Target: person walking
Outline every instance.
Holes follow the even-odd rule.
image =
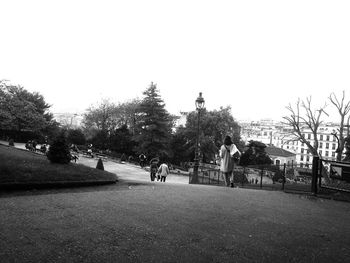
[[[161,182],[165,182],[166,178],[169,173],[169,169],[167,164],[166,163],[162,163],[159,168],[158,171],[159,176],[160,174],[161,180],[160,178]]]
[[[139,156],[140,164],[140,165],[142,169],[145,165],[146,158],[145,154],[141,153]]]
[[[220,149],[220,153],[219,154],[221,159],[220,166],[220,171],[222,172],[225,182],[226,186],[229,186],[234,187],[234,176],[233,172],[234,168],[234,156],[238,155],[239,157],[241,154],[239,150],[238,150],[236,146],[232,141],[230,136],[226,136],[224,140],[224,142]]]
[[[157,158],[153,158],[150,163],[150,175],[151,181],[154,181],[158,170],[158,164],[159,160]]]

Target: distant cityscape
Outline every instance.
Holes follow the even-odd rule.
[[[277,122],[269,119],[265,119],[257,122],[240,122],[242,140],[247,143],[251,140],[259,141],[267,145],[276,147],[290,152],[291,153],[295,154],[295,159],[298,166],[308,168],[312,166],[312,155],[305,144],[298,141],[293,140],[291,127],[281,122]],[[327,123],[318,128],[317,138],[319,141],[319,146],[318,150],[320,155],[324,159],[332,161],[336,161],[336,151],[338,144],[336,137],[332,133],[338,129],[339,125],[335,123]],[[303,131],[304,136],[313,144],[314,140],[311,130],[305,129]]]

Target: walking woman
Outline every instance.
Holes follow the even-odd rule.
[[[162,163],[159,168],[158,171],[158,173],[161,177],[161,182],[165,182],[166,178],[169,173],[169,169],[167,164],[166,163]]]
[[[234,187],[234,176],[233,172],[234,168],[234,164],[233,157],[237,155],[241,155],[240,151],[238,150],[236,146],[232,141],[230,136],[226,136],[224,140],[224,144],[221,146],[220,151],[221,164],[220,165],[220,170],[223,174],[226,186],[229,186]]]

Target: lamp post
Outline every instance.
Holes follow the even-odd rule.
[[[196,143],[195,149],[194,168],[193,175],[192,179],[190,183],[198,183],[198,179],[199,161],[200,150],[199,145],[199,140],[200,114],[201,111],[204,107],[205,102],[203,97],[202,96],[202,92],[200,92],[198,97],[195,102],[196,108],[196,109],[198,112],[197,116],[198,116],[197,124]]]

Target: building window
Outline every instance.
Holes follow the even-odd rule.
[[[333,137],[333,141],[335,142],[336,141],[336,137],[334,135]]]
[[[306,157],[306,161],[309,162],[310,158],[310,156],[308,154]]]
[[[324,143],[320,142],[320,148],[323,148],[323,144]]]
[[[329,149],[329,143],[326,143],[326,149]]]
[[[332,146],[332,150],[335,150],[336,148],[336,144],[333,143]]]
[[[329,155],[329,151],[325,151],[325,156],[328,157]]]
[[[320,140],[323,140],[323,135],[321,133],[320,138]]]
[[[304,155],[301,155],[300,157],[300,161],[303,161],[304,159]]]
[[[322,157],[322,150],[319,150],[319,153]]]
[[[304,149],[302,147],[301,151],[302,155],[304,153]]]
[[[335,157],[335,152],[332,152],[332,157]]]
[[[311,139],[311,134],[308,134],[307,137],[309,139]]]
[[[326,140],[329,141],[330,141],[330,137],[331,136],[327,135]]]

